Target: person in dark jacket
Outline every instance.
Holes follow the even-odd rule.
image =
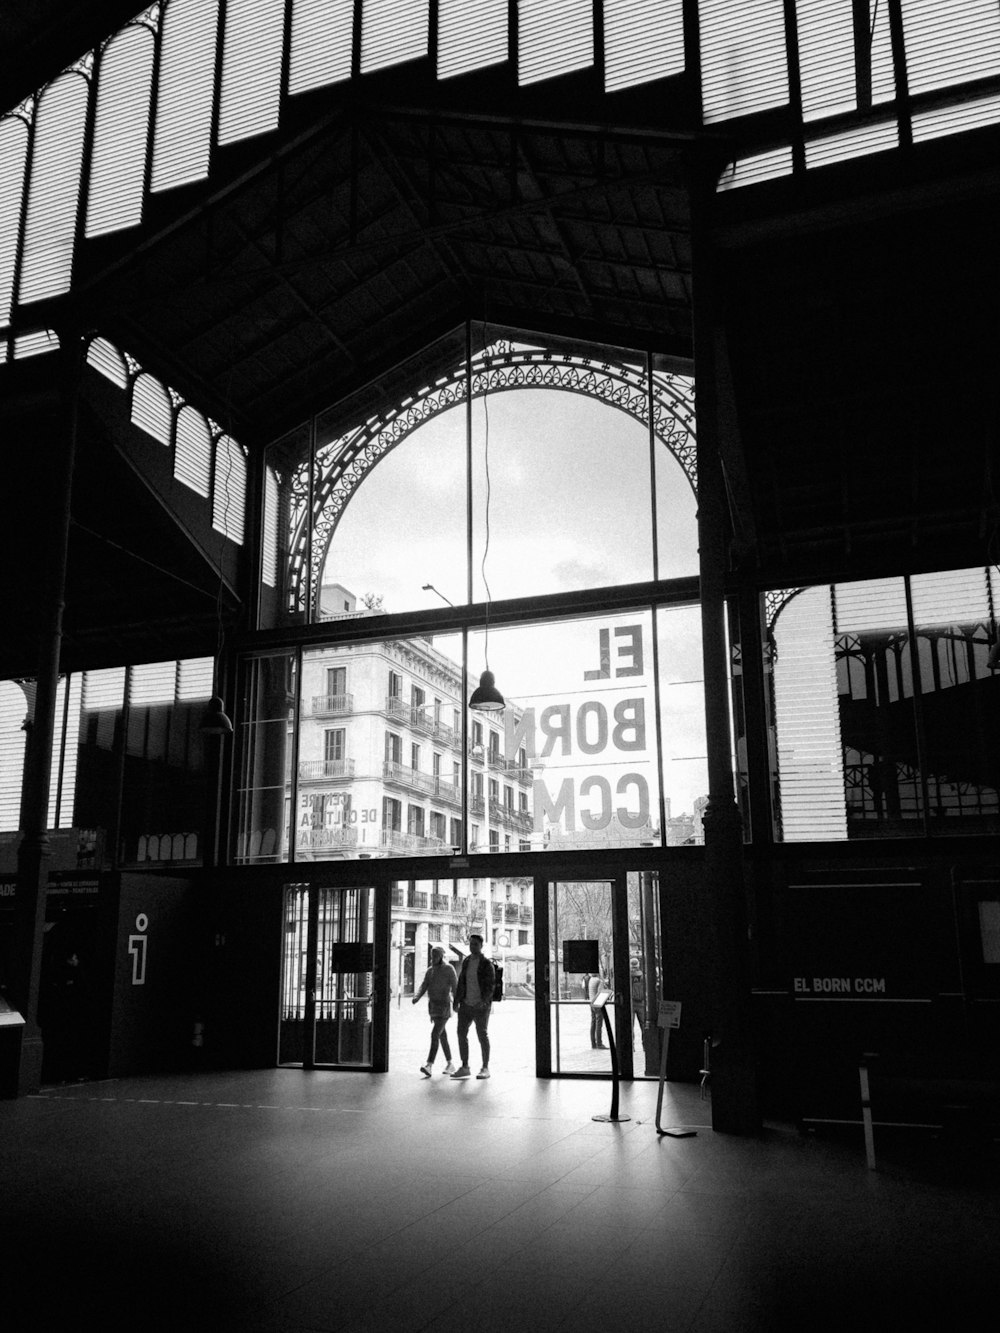
[[[459,968],[455,1002],[458,1013],[457,1033],[461,1066],[452,1074],[453,1078],[470,1078],[468,1033],[470,1025],[474,1023],[481,1050],[483,1064],[477,1078],[487,1080],[490,1076],[490,1043],[488,1033],[495,977],[493,965],[483,954],[483,937],[474,933],[469,939],[470,952],[463,960]]]
[[[450,1075],[455,1072],[446,1030],[446,1026],[452,1012],[452,997],[457,985],[457,976],[455,970],[444,958],[444,945],[437,944],[432,947],[432,962],[425,974],[423,981],[412,1002],[414,1006],[426,992],[428,996],[428,1006],[432,1029],[429,1054],[427,1060],[420,1071],[425,1077],[431,1077],[439,1045],[447,1062],[443,1073]]]

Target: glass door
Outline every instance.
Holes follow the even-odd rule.
[[[536,992],[536,1068],[539,1076],[611,1076],[612,1068],[607,1029],[610,1021],[621,1078],[658,1077],[659,1039],[656,1016],[662,988],[658,879],[654,872],[630,872],[611,878],[567,878],[557,881],[536,880],[536,972],[541,981]]]
[[[378,1038],[387,1021],[380,993],[386,988],[376,985],[375,938],[375,890],[370,887],[335,888],[321,885],[289,884],[284,889],[284,931],[281,1014],[278,1063],[305,1067],[345,1067],[369,1070],[378,1067],[377,1052],[384,1044]]]

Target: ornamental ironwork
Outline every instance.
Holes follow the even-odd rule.
[[[418,427],[465,400],[470,387],[473,400],[503,392],[542,388],[574,393],[607,404],[649,427],[651,402],[653,436],[675,457],[697,495],[694,390],[692,379],[667,373],[653,373],[650,388],[644,366],[503,344],[494,344],[474,358],[469,374],[464,364],[459,364],[415,396],[318,449],[312,487],[308,463],[297,468],[288,479],[290,546],[289,610],[298,611],[314,604],[330,544],[352,494],[377,464]]]

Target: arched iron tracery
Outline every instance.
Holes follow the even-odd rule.
[[[374,467],[421,425],[467,399],[466,366],[459,364],[416,396],[319,449],[310,507],[309,463],[297,468],[289,480],[289,609],[293,612],[314,604],[330,544],[351,495]],[[470,378],[473,400],[501,392],[542,388],[574,393],[608,404],[648,426],[649,400],[645,366],[534,349],[519,349],[504,343],[474,357]],[[693,381],[673,374],[655,373],[652,378],[652,426],[654,435],[678,461],[696,495],[696,455]],[[313,533],[311,566],[306,587],[310,519]]]

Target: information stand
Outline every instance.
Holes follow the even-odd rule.
[[[695,1130],[677,1128],[669,1129],[661,1128],[660,1121],[666,1076],[670,1031],[674,1028],[679,1028],[681,1015],[681,1001],[660,1000],[658,1012],[658,1026],[663,1029],[663,1033],[655,1125],[658,1134],[676,1138],[693,1137],[697,1135]]]
[[[629,1115],[619,1115],[619,1100],[620,1074],[617,1051],[611,1024],[607,1009],[607,1001],[610,997],[609,993],[598,994],[591,1007],[601,1009],[607,1035],[612,1067],[612,1101],[610,1115],[597,1114],[592,1117],[593,1121],[606,1122],[625,1122],[630,1120]]]

